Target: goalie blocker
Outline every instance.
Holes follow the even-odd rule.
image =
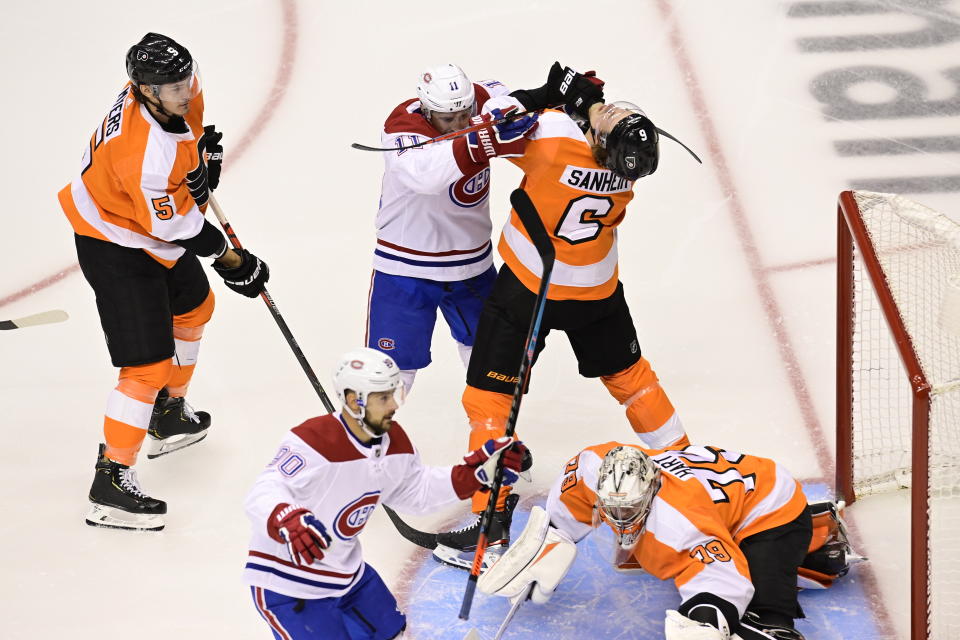
[[[793,618],[804,616],[796,600],[797,585],[823,588],[847,572],[847,563],[860,558],[851,551],[840,515],[841,507],[828,502],[808,505],[796,480],[772,460],[701,446],[658,451],[613,442],[588,448],[570,461],[550,491],[546,511],[534,506],[527,526],[512,547],[480,578],[478,586],[483,592],[515,599],[524,595],[531,586],[530,599],[539,604],[548,601],[576,557],[576,543],[604,522],[614,530],[617,546],[616,561],[628,560],[660,579],[674,578],[681,596],[679,611],[666,611],[665,636],[668,640],[800,640],[804,637],[793,626]],[[710,482],[719,474],[728,482]]]

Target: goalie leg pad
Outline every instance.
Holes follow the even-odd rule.
[[[517,540],[479,580],[478,587],[482,592],[513,598],[524,592],[528,585],[535,583],[529,599],[538,604],[545,603],[565,576],[576,557],[576,544],[563,532],[549,525],[549,518],[541,507],[533,507],[527,526]]]

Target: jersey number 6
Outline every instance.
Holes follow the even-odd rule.
[[[598,237],[602,229],[602,223],[596,219],[606,217],[614,205],[613,198],[585,195],[573,199],[569,202],[554,231],[555,236],[562,239],[571,244],[578,244],[591,241]]]

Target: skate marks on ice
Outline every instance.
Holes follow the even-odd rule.
[[[544,605],[524,603],[503,635],[504,640],[602,638],[606,640],[633,640],[662,638],[664,611],[679,606],[679,597],[673,583],[661,581],[641,572],[621,573],[614,569],[609,560],[613,535],[604,526],[579,544],[577,559],[550,601]],[[421,549],[411,561],[416,567],[408,574],[410,578],[397,588],[408,618],[408,635],[416,640],[462,640],[473,627],[486,640],[492,639],[511,606],[507,599],[478,592],[469,621],[459,620],[458,615],[468,573],[439,563]],[[875,640],[884,637],[878,628],[870,607],[870,599],[858,577],[856,564],[847,576],[831,589],[801,591],[800,603],[808,617],[798,622],[798,629],[810,640]],[[514,515],[512,534],[517,536],[526,524],[531,506],[543,502],[543,497],[522,500]],[[829,495],[825,484],[803,486],[810,500],[824,499]]]

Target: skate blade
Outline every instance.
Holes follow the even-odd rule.
[[[444,545],[438,544],[433,551],[434,560],[452,567],[469,571],[472,569],[475,551],[471,550],[458,550]],[[482,575],[502,554],[505,550],[504,545],[495,545],[486,549],[483,560],[480,574]]]
[[[151,449],[147,454],[148,459],[154,459],[159,457],[193,445],[203,440],[207,435],[207,430],[194,434],[186,434],[164,439],[158,439],[150,436],[152,442]]]
[[[91,508],[86,517],[86,523],[91,526],[107,528],[144,531],[158,531],[163,529],[165,525],[162,515],[136,514],[99,504],[91,503]]]

